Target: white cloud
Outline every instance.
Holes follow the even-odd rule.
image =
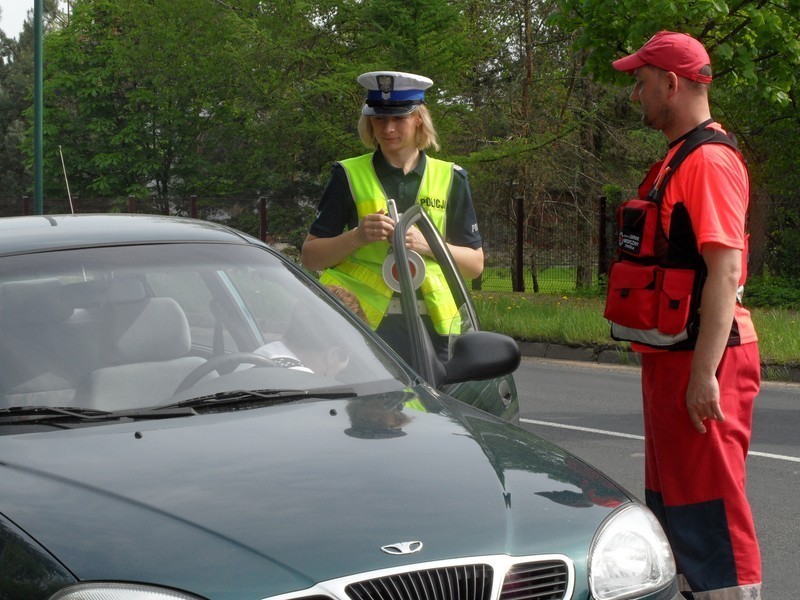
[[[22,29],[28,10],[32,11],[34,6],[34,0],[0,0],[0,29],[9,37],[17,38]]]

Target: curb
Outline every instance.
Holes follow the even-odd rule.
[[[617,348],[601,347],[577,347],[547,342],[530,342],[517,340],[522,356],[553,359],[640,367],[641,362],[639,353]],[[762,378],[766,381],[778,381],[800,383],[800,367],[787,367],[762,364]]]
[[[553,359],[565,360],[634,366],[641,366],[640,354],[621,349],[604,347],[593,348],[589,347],[577,347],[547,342],[535,342],[517,341],[523,356]]]

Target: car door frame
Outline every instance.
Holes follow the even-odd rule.
[[[458,398],[458,384],[451,386],[445,385],[444,367],[437,356],[420,315],[409,260],[409,253],[405,245],[406,232],[416,225],[430,247],[433,257],[440,267],[457,306],[465,309],[466,313],[461,316],[470,319],[475,331],[480,331],[480,323],[465,282],[442,236],[420,204],[415,204],[403,213],[396,223],[392,239],[392,245],[400,287],[400,301],[408,330],[412,348],[411,366],[431,385],[446,392],[453,391]],[[484,382],[484,390],[493,389],[497,394],[498,408],[512,421],[518,420],[518,399],[513,376],[509,374]]]

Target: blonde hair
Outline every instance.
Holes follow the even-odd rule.
[[[416,143],[417,149],[424,150],[430,147],[438,151],[440,148],[438,141],[438,135],[435,129],[432,118],[429,111],[425,105],[421,104],[415,112],[410,115],[418,114],[421,120],[421,123],[417,130]],[[372,117],[361,115],[358,124],[359,135],[362,142],[366,147],[373,150],[377,148],[378,144],[375,138],[372,123]]]
[[[368,321],[357,296],[351,291],[340,286],[332,285],[326,285],[327,289],[331,292],[349,309],[365,322]]]

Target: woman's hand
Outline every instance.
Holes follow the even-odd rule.
[[[359,236],[364,245],[375,242],[384,241],[390,238],[394,231],[394,223],[390,217],[382,210],[379,212],[368,214],[359,222],[358,227]]]
[[[432,252],[427,242],[422,234],[417,227],[411,227],[407,230],[405,240],[407,249],[412,250],[423,256],[433,256]]]

